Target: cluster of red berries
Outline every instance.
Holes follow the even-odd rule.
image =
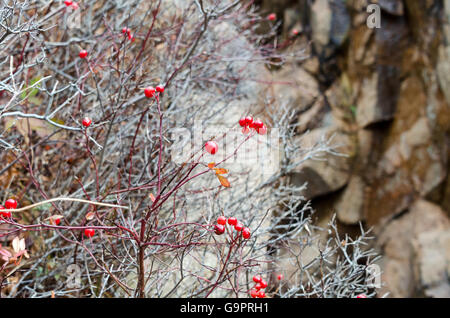
[[[164,87],[163,85],[159,85],[155,88],[151,86],[150,86],[144,89],[144,93],[147,98],[151,98],[155,96],[156,92],[161,93],[163,93],[165,88]]]
[[[131,42],[134,42],[135,40],[134,36],[132,34],[130,29],[125,27],[122,30],[122,34],[127,34],[128,38]]]
[[[228,225],[233,226],[236,231],[238,232],[242,232],[242,236],[244,239],[248,239],[251,237],[251,233],[250,229],[246,227],[234,217],[229,217],[228,220],[225,216],[221,216],[217,219],[217,223],[214,227],[215,234],[220,235],[221,235],[225,232],[226,228],[226,224],[228,223]]]
[[[264,290],[268,285],[267,282],[258,275],[255,275],[253,278],[254,283],[255,281],[255,286],[250,290],[250,294],[252,298],[263,298],[266,296]]]
[[[3,211],[1,210],[8,209],[16,209],[18,204],[16,200],[12,199],[8,199],[5,203],[5,206],[0,205],[0,218],[11,218],[12,215],[10,211]]]
[[[79,8],[77,7],[79,7],[77,2],[73,2],[72,0],[65,0],[64,3],[67,7],[70,7],[75,10]]]
[[[267,128],[262,121],[258,119],[254,120],[252,116],[246,116],[248,117],[244,117],[239,120],[239,124],[242,128],[243,126],[243,131],[244,133],[248,133],[251,129],[255,129],[258,134],[262,135],[266,134],[267,130]]]

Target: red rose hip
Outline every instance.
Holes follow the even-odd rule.
[[[225,225],[226,223],[226,218],[224,216],[220,216],[219,218],[218,216],[217,223],[221,225]]]
[[[224,233],[225,231],[225,226],[220,224],[217,224],[214,226],[214,230],[215,234],[220,235]]]
[[[205,145],[205,148],[207,152],[213,155],[217,152],[218,148],[218,146],[216,142],[212,141],[208,141]]]
[[[12,199],[8,199],[5,203],[5,208],[8,209],[16,209],[18,204],[16,200]]]
[[[239,222],[234,226],[235,230],[239,232],[243,230],[243,226],[244,227],[242,223]]]
[[[5,212],[1,211],[2,210],[3,210],[6,208],[0,205],[0,213],[0,218],[10,218],[11,216],[11,212]]]
[[[81,50],[79,53],[79,57],[82,59],[84,59],[88,56],[88,52],[85,50]]]
[[[154,87],[150,86],[150,87],[145,88],[144,93],[147,98],[151,98],[154,97],[156,91]]]
[[[156,91],[160,93],[163,93],[165,88],[163,85],[159,85],[157,86],[156,87]]]
[[[85,229],[84,233],[87,237],[91,238],[92,237],[95,235],[95,230],[93,229]]]
[[[260,283],[262,279],[259,275],[255,275],[254,277],[253,275],[253,281],[256,283]]]
[[[86,117],[82,120],[82,125],[87,128],[88,127],[92,124],[92,120],[90,118]]]
[[[249,239],[251,237],[251,233],[249,228],[244,228],[242,231],[242,235],[244,239]]]
[[[234,226],[236,225],[238,221],[237,222],[237,218],[233,217],[229,217],[231,218],[228,218],[228,224]]]

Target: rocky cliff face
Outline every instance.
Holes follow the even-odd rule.
[[[264,12],[278,12],[283,38],[291,37],[293,27],[301,31],[294,46],[298,50],[306,48],[308,56],[307,60],[286,65],[273,76],[277,79],[292,78],[297,84],[295,91],[286,92],[286,97],[298,104],[299,118],[299,134],[308,131],[306,139],[314,140],[324,135],[333,136],[339,152],[347,156],[331,156],[327,161],[311,162],[299,168],[291,177],[293,183],[308,183],[307,198],[311,200],[322,218],[327,219],[333,210],[344,228],[350,233],[361,220],[367,227],[374,226],[379,248],[384,256],[382,263],[384,290],[394,297],[431,296],[450,296],[450,227],[449,223],[450,207],[449,149],[450,141],[450,0],[431,0],[425,1],[403,0],[301,0],[293,1],[260,0]],[[380,28],[370,28],[366,21],[373,16],[366,9],[372,2],[380,12]]]

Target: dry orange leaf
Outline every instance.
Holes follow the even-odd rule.
[[[217,176],[219,180],[222,185],[222,186],[226,187],[230,187],[230,183],[226,177],[219,175],[217,175]]]
[[[223,174],[227,174],[228,172],[228,170],[223,168],[216,168],[215,171],[217,175]]]
[[[208,168],[213,169],[215,167],[215,163],[213,162],[212,162],[208,164]]]
[[[86,214],[86,220],[88,220],[88,221],[93,219],[95,215],[95,214],[94,212],[90,212]]]

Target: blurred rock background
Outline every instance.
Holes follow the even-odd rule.
[[[308,133],[301,142],[312,142],[323,135],[334,136],[334,143],[339,145],[339,151],[348,156],[333,156],[324,161],[312,161],[298,169],[290,178],[296,184],[309,183],[305,197],[311,200],[321,223],[327,222],[335,211],[343,231],[356,234],[359,230],[359,222],[374,229],[377,247],[383,255],[381,264],[384,285],[379,295],[389,292],[389,297],[450,297],[450,180],[449,176],[450,114],[450,0],[377,0],[260,0],[255,3],[260,5],[263,13],[276,12],[282,39],[293,39],[293,29],[298,31],[292,51],[306,50],[307,59],[288,63],[273,73],[274,80],[292,80],[296,85],[280,87],[276,91],[298,106],[298,131]],[[381,28],[368,28],[368,4],[377,4],[380,9]]]

